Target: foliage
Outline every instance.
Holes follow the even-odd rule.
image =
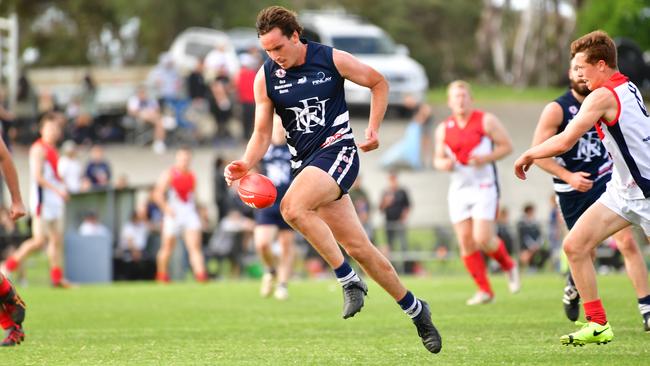
[[[578,35],[582,35],[595,30],[600,29],[605,30],[611,37],[626,37],[632,39],[640,46],[642,50],[650,50],[650,0],[619,0],[615,1],[595,0],[585,0],[578,14]]]

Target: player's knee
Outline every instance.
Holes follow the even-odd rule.
[[[257,240],[256,239],[255,244],[256,249],[260,251],[265,250],[270,247],[270,242],[266,240]]]
[[[356,259],[365,258],[369,257],[371,255],[370,251],[372,250],[372,245],[369,241],[360,239],[358,240],[352,240],[348,241],[343,245],[346,251],[351,257]]]
[[[589,255],[590,251],[584,243],[577,240],[571,235],[568,235],[565,239],[563,243],[563,249],[565,253],[569,259],[575,258],[584,255]]]
[[[287,223],[292,224],[296,224],[299,220],[303,212],[303,210],[296,205],[290,202],[283,200],[280,208],[282,216]]]
[[[47,241],[45,237],[37,236],[38,237],[34,237],[31,243],[30,248],[30,249],[34,249],[34,250],[43,248],[45,245]]]
[[[619,239],[616,244],[618,248],[624,256],[632,255],[636,253],[640,253],[639,247],[637,245],[632,235],[626,235]]]

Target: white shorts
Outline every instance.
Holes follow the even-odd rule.
[[[63,219],[64,213],[64,202],[62,198],[51,191],[47,190],[43,190],[42,196],[41,198],[35,197],[31,200],[30,214],[34,217],[40,217],[46,221],[50,221]]]
[[[165,215],[163,219],[163,224],[162,228],[164,236],[177,236],[186,230],[201,230],[201,223],[198,215],[196,211],[186,211],[182,212],[176,211],[176,215],[173,217]]]
[[[496,185],[493,184],[485,187],[465,187],[457,189],[451,188],[448,193],[448,206],[450,219],[453,224],[463,221],[469,218],[494,221],[496,217],[498,205],[498,194]]]
[[[642,199],[636,199],[632,200],[621,197],[616,190],[611,184],[608,184],[606,191],[602,195],[597,202],[599,202],[629,222],[637,225],[641,227],[647,236],[650,236],[650,198]]]

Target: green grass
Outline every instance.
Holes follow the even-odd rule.
[[[564,92],[566,88],[551,87],[547,88],[533,87],[523,88],[519,88],[503,85],[492,84],[488,85],[472,83],[472,92],[474,100],[481,102],[545,102],[552,101]],[[438,104],[445,104],[447,99],[446,92],[446,86],[441,86],[429,90],[428,95],[428,99],[431,103]]]
[[[559,336],[576,328],[563,317],[560,301],[563,280],[556,275],[526,276],[522,293],[510,296],[502,276],[493,277],[498,300],[492,305],[469,308],[463,303],[474,289],[466,275],[458,275],[422,279],[406,278],[407,286],[431,304],[434,320],[443,337],[443,351],[437,355],[431,355],[423,348],[414,328],[392,299],[373,284],[362,312],[352,319],[341,320],[341,291],[334,280],[300,281],[290,284],[291,298],[285,303],[258,297],[258,283],[253,281],[222,282],[200,285],[189,282],[164,286],[148,283],[88,286],[70,290],[57,290],[41,286],[32,286],[20,289],[29,306],[26,324],[27,340],[20,347],[0,350],[0,359],[7,365],[263,365],[389,365],[406,364],[475,365],[492,364],[519,365],[526,364],[549,365],[639,365],[650,357],[649,334],[643,333],[631,284],[622,274],[600,277],[601,293],[615,332],[615,341],[605,346],[566,347],[559,345]]]

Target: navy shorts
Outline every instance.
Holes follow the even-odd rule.
[[[256,224],[261,225],[270,225],[277,226],[281,230],[288,230],[293,229],[285,221],[282,216],[280,210],[279,204],[274,204],[273,206],[263,209],[255,210],[255,218]]]
[[[593,188],[586,192],[573,192],[565,194],[558,194],[559,205],[565,222],[568,228],[570,229],[574,226],[578,219],[591,205],[595,203],[606,190],[606,184],[608,180],[604,179],[599,180],[601,181],[595,182]]]
[[[347,193],[356,179],[359,172],[360,161],[358,155],[358,148],[354,145],[334,145],[321,150],[314,154],[313,158],[299,170],[294,173],[294,178],[305,166],[316,166],[330,175],[341,189],[341,196]]]

